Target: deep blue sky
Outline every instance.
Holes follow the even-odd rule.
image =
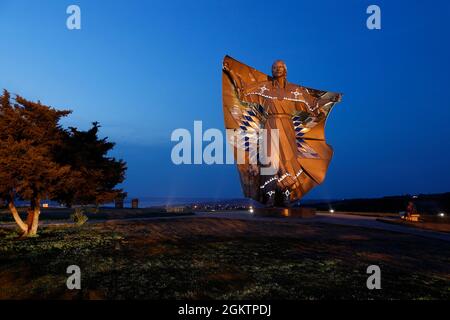
[[[290,82],[326,90],[344,92],[344,101],[336,106],[327,123],[327,139],[336,151],[325,183],[312,191],[307,198],[334,198],[376,196],[410,193],[450,192],[450,125],[450,2],[446,0],[424,1],[366,1],[362,0],[278,1],[126,1],[0,0],[0,87],[59,108],[69,108],[75,112],[63,123],[86,128],[95,119],[103,125],[102,133],[118,144],[114,154],[125,159],[129,167],[125,189],[134,196],[241,197],[240,184],[235,166],[175,166],[170,161],[171,131],[179,127],[192,129],[194,120],[203,120],[204,128],[223,128],[221,100],[221,60],[227,54],[268,73],[273,60],[280,58],[288,63]],[[371,4],[380,5],[382,12],[382,30],[372,32],[366,28],[366,7]],[[82,11],[82,31],[69,31],[66,27],[66,9],[69,4],[78,4]]]

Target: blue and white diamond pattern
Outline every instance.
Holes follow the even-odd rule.
[[[301,111],[293,115],[292,119],[296,136],[297,149],[301,157],[305,158],[316,159],[320,158],[319,154],[311,147],[303,137],[309,131],[318,124],[318,118],[307,113]]]

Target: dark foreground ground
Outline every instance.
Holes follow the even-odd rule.
[[[81,227],[46,227],[41,229],[39,238],[15,240],[16,234],[9,229],[0,229],[0,298],[67,299],[301,299],[450,299],[450,243],[416,236],[369,229],[316,223],[300,223],[203,218],[184,218],[168,220],[142,221],[120,221],[85,225]],[[82,271],[82,291],[69,291],[66,287],[66,268],[70,265],[79,265]],[[371,264],[379,265],[382,271],[382,290],[368,290],[366,269]]]
[[[126,208],[122,209],[108,208],[104,207],[97,211],[93,208],[84,208],[83,213],[87,216],[90,221],[113,219],[137,219],[157,217],[167,217],[185,215],[192,215],[192,213],[169,213],[165,212],[159,208],[146,208],[132,209]],[[40,221],[56,221],[71,222],[71,216],[74,212],[74,209],[62,208],[41,208]],[[0,211],[0,223],[14,222],[12,215],[8,209],[2,208]],[[27,215],[27,208],[21,207],[18,210],[21,217],[25,222]]]

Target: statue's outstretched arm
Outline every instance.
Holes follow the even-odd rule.
[[[325,94],[320,97],[318,101],[320,106],[322,106],[330,102],[337,103],[341,101],[342,99],[342,94],[340,93],[330,92],[326,92]]]
[[[307,94],[303,94],[304,103],[296,103],[296,110],[301,111],[308,112],[313,115],[318,116],[324,112],[324,106],[327,114],[329,109],[336,103],[340,102],[342,98],[342,94],[338,93],[317,90],[307,88]],[[328,106],[330,108],[325,108]]]
[[[233,71],[230,67],[228,62],[226,60],[223,64],[223,69],[225,73],[229,76],[233,83],[233,84],[237,91],[239,96],[240,97],[244,87],[244,82],[240,76]]]

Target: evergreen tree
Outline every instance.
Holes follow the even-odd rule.
[[[88,131],[80,131],[76,128],[70,127],[65,136],[56,154],[56,158],[59,164],[68,165],[72,168],[68,178],[70,182],[58,192],[56,199],[60,202],[70,206],[73,204],[94,204],[98,205],[107,202],[111,202],[124,192],[120,189],[115,189],[115,186],[123,181],[125,177],[126,166],[125,162],[108,156],[108,154],[113,148],[115,144],[106,140],[107,138],[99,139],[98,134],[100,126],[96,121]]]
[[[31,236],[36,235],[39,220],[41,199],[52,198],[64,182],[64,177],[70,170],[70,166],[58,164],[52,155],[55,147],[61,138],[64,131],[59,124],[61,118],[71,113],[66,110],[60,111],[44,105],[39,102],[31,102],[17,95],[13,104],[9,92],[4,91],[1,101],[0,112],[0,193],[7,202],[15,220],[25,235]],[[19,216],[14,201],[18,198],[31,201],[26,224]]]
[[[79,131],[75,128],[63,129],[59,123],[62,118],[70,114],[69,110],[58,110],[37,102],[29,101],[17,95],[13,101],[6,89],[0,97],[0,198],[6,201],[15,221],[26,237],[36,235],[38,227],[40,211],[40,204],[42,199],[56,200],[70,205],[75,202],[85,204],[94,203],[99,204],[113,200],[122,190],[113,188],[124,179],[126,167],[125,162],[108,157],[107,153],[113,148],[114,144],[98,137],[99,124],[95,122],[89,131]],[[17,211],[15,203],[16,199],[30,200],[30,205],[26,222],[22,220]]]

